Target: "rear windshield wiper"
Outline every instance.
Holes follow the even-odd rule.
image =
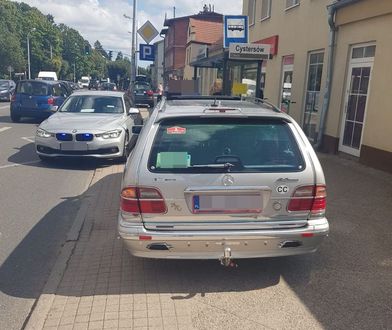
[[[202,165],[196,164],[189,167],[192,168],[200,168],[205,169],[203,168],[220,169],[230,169],[231,167],[235,167],[235,165],[231,163],[227,162],[226,163],[218,164],[200,164]]]

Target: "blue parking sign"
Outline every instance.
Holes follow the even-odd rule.
[[[140,44],[139,51],[139,60],[148,61],[154,61],[155,59],[155,49],[154,45],[144,44]]]

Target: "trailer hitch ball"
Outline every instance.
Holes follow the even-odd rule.
[[[225,266],[226,267],[238,267],[238,266],[231,258],[231,248],[229,247],[225,247],[223,256],[220,260],[221,265]]]

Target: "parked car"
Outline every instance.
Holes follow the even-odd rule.
[[[120,158],[125,160],[131,150],[136,143],[137,135],[132,134],[132,126],[144,124],[139,109],[132,108],[129,98],[123,92],[91,91],[73,92],[56,113],[40,124],[37,130],[35,141],[37,154],[43,160],[48,160],[57,157],[75,157]]]
[[[136,81],[130,85],[129,94],[130,97],[133,105],[136,106],[143,106],[154,107],[154,93],[149,83],[141,81],[140,82]]]
[[[191,259],[220,259],[223,265],[232,265],[232,258],[248,258],[286,256],[314,252],[328,233],[329,227],[325,214],[326,202],[326,185],[322,168],[312,147],[298,124],[291,117],[265,102],[255,100],[251,101],[219,96],[212,96],[208,98],[191,98],[163,99],[142,130],[135,148],[126,164],[121,190],[121,204],[118,219],[118,231],[130,253],[135,256],[150,258]]]
[[[89,90],[93,89],[98,90],[100,89],[100,84],[99,80],[97,80],[91,79],[89,83],[88,88]]]
[[[19,122],[22,117],[28,117],[44,119],[52,114],[63,103],[65,99],[70,93],[69,91],[63,83],[56,81],[34,80],[22,80],[17,83],[16,91],[11,101],[10,112],[11,120],[14,122]]]
[[[116,91],[117,89],[116,85],[115,83],[105,82],[101,84],[100,88],[101,90]]]
[[[0,101],[11,101],[12,95],[14,94],[16,85],[14,81],[12,80],[0,80]]]

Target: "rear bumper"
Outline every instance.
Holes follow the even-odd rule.
[[[53,114],[54,112],[50,109],[25,109],[27,108],[21,109],[19,108],[11,105],[11,109],[10,110],[12,114],[22,117],[41,118],[46,118]]]
[[[119,221],[118,230],[126,247],[132,255],[140,257],[170,259],[217,259],[222,258],[226,248],[230,248],[232,258],[248,258],[271,257],[295,255],[315,252],[323,240],[328,235],[329,229],[329,225],[326,218],[308,221],[308,226],[294,229],[261,230],[209,231],[156,231],[146,230],[142,224],[129,224]],[[298,246],[294,247],[283,247],[285,242],[298,242]],[[159,247],[160,245],[168,247],[166,250],[151,250],[154,245]],[[151,236],[151,240],[140,240],[138,236]]]

